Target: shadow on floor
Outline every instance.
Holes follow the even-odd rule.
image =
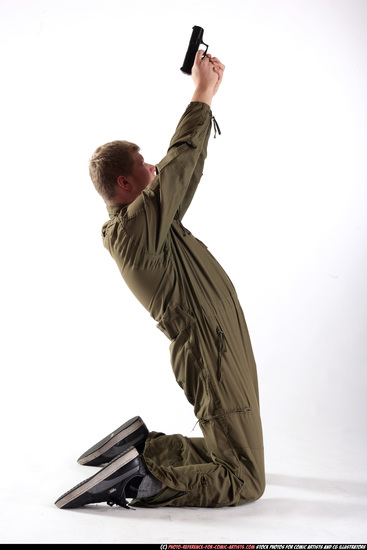
[[[267,474],[267,485],[270,486],[274,485],[284,487],[304,490],[317,493],[332,494],[338,495],[340,497],[344,495],[346,496],[358,498],[363,497],[367,497],[367,483],[350,481],[345,481],[341,479],[327,479],[295,476],[283,474]]]

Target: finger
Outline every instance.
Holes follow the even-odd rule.
[[[213,70],[218,74],[223,75],[224,69],[223,69],[219,66],[213,66]]]
[[[217,58],[212,58],[211,62],[216,66],[221,68],[223,70],[225,69],[225,65],[218,60],[215,59]]]
[[[196,53],[195,59],[195,63],[197,63],[202,60],[202,57],[204,53],[204,50],[198,50]]]
[[[211,59],[210,55],[206,54],[204,55],[203,55],[202,59],[203,63],[204,61],[208,63],[211,63]]]
[[[223,77],[223,70],[221,70],[221,69],[217,67],[213,67],[213,71],[217,74],[218,79],[218,83],[220,83],[222,81]]]
[[[211,58],[213,63],[218,64],[222,64],[221,62],[217,57],[213,56]]]

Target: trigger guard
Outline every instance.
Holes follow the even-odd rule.
[[[205,57],[206,57],[209,45],[206,44],[202,42],[203,45],[206,46],[205,52],[204,53],[202,57],[203,60]]]

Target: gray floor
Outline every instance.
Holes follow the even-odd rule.
[[[342,451],[336,441],[330,438],[322,443],[279,433],[267,436],[267,489],[262,499],[249,505],[224,509],[168,508],[128,510],[104,505],[92,505],[76,510],[59,510],[53,503],[61,494],[97,470],[76,465],[74,454],[57,449],[52,438],[36,451],[36,447],[14,457],[2,469],[0,513],[1,528],[0,543],[244,543],[362,543],[367,541],[367,490],[365,457],[354,442],[343,436],[346,448]],[[335,449],[327,454],[325,449]]]

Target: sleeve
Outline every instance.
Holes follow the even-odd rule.
[[[157,166],[157,176],[134,202],[128,207],[127,214],[130,221],[127,228],[129,232],[132,230],[136,239],[138,232],[140,243],[152,252],[158,252],[163,245],[171,225],[177,214],[181,220],[191,202],[201,178],[205,159],[207,155],[207,146],[211,129],[211,110],[207,104],[199,102],[191,102],[181,118],[172,138],[166,155]]]

